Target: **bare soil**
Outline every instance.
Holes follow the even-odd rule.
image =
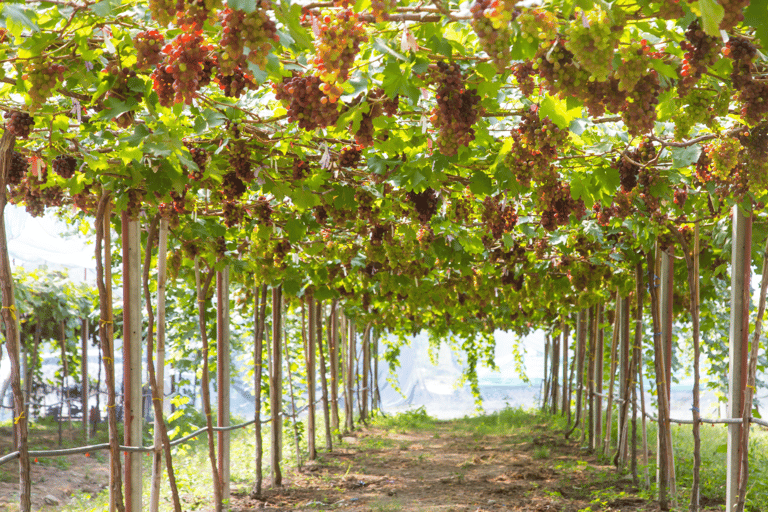
[[[354,512],[417,511],[488,512],[492,511],[569,512],[596,510],[611,512],[650,511],[659,509],[657,502],[640,498],[630,475],[623,475],[582,448],[578,440],[566,440],[562,432],[555,432],[547,425],[535,425],[519,435],[482,435],[446,422],[421,430],[361,428],[329,452],[323,451],[314,462],[305,463],[301,471],[284,470],[283,488],[270,488],[268,479],[260,496],[252,496],[250,486],[233,487],[230,511],[239,512],[263,509],[277,511],[341,510]],[[96,494],[106,487],[108,478],[106,452],[50,459],[33,464],[33,510],[50,511],[59,510],[74,491]],[[0,511],[16,510],[17,496],[16,463],[0,465]],[[10,432],[0,429],[0,453],[7,453]],[[62,502],[61,506],[48,506],[43,500],[49,494]],[[723,504],[703,500],[707,510],[720,510]],[[209,510],[204,506],[196,510]]]

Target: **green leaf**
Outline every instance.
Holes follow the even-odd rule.
[[[677,169],[686,167],[698,161],[700,155],[702,150],[700,146],[697,144],[683,148],[678,148],[670,147],[669,149],[673,159],[672,164],[672,169]]]
[[[102,1],[92,5],[90,8],[97,16],[102,17],[108,17],[114,13],[115,9],[119,7],[121,3],[120,0],[102,0]]]
[[[7,3],[3,3],[0,7],[2,7],[1,16],[11,20],[18,25],[34,31],[35,32],[39,32],[39,28],[31,18],[33,11],[23,9],[16,5]],[[12,27],[8,27],[10,31]]]
[[[256,0],[228,0],[226,5],[230,8],[234,10],[240,10],[249,13],[255,11],[257,8],[257,4]]]
[[[568,110],[566,102],[555,98],[547,93],[540,105],[539,113],[541,117],[549,117],[560,129],[567,129],[571,121],[580,115],[581,107]]]
[[[480,195],[487,195],[492,193],[493,189],[493,183],[491,179],[483,172],[478,170],[473,175],[471,179],[470,186],[470,190],[473,194]]]
[[[380,38],[376,38],[374,41],[373,46],[382,53],[388,54],[402,61],[407,61],[408,57],[396,51],[387,45],[387,44],[384,40]]]
[[[383,72],[383,78],[382,87],[389,98],[393,98],[403,90],[407,82],[410,71],[410,65],[404,67],[407,69],[401,69],[401,65],[396,60],[390,59],[387,63]]]
[[[752,0],[744,11],[744,23],[749,26],[753,27],[757,36],[760,40],[764,49],[768,47],[768,0]]]
[[[698,6],[701,13],[702,23],[702,27],[707,34],[714,37],[720,37],[720,31],[719,26],[724,16],[724,8],[715,0],[698,0]]]
[[[301,219],[295,218],[291,218],[286,221],[285,226],[285,231],[287,232],[290,243],[295,243],[299,241],[303,236],[306,230],[306,226],[304,224]]]

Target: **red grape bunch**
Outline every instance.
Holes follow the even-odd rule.
[[[261,195],[254,204],[253,207],[253,213],[257,221],[260,225],[269,226],[273,224],[272,218],[273,210],[268,199]]]
[[[33,111],[42,105],[52,94],[59,82],[63,81],[63,73],[67,68],[62,64],[54,63],[46,60],[41,57],[30,60],[26,65],[22,78],[31,84],[27,91],[29,98],[30,110]]]
[[[734,28],[740,22],[744,21],[743,9],[750,4],[750,0],[720,0],[718,3],[724,7],[724,15],[719,26],[720,29],[727,32]]]
[[[141,93],[144,83],[138,78],[135,70],[127,68],[119,69],[115,63],[110,63],[104,71],[115,76],[115,81],[106,96],[108,98],[115,98],[129,106],[137,106],[141,98]],[[133,110],[120,113],[114,120],[120,128],[127,128],[133,123],[135,116]],[[134,90],[134,87],[139,90]]]
[[[533,109],[523,115],[521,125],[510,133],[513,140],[512,148],[506,158],[507,165],[515,172],[516,178],[521,185],[526,186],[530,185],[531,180],[541,183],[551,181],[554,170],[551,163],[557,155],[558,150],[563,148],[568,139],[568,132],[559,128],[548,118],[540,119],[537,110]]]
[[[631,91],[644,75],[648,74],[649,57],[654,58],[660,56],[659,52],[654,52],[645,39],[638,41],[634,41],[620,48],[618,53],[621,59],[621,61],[613,75],[618,81],[619,90],[626,92]]]
[[[621,35],[621,30],[617,30],[615,25],[608,12],[596,6],[595,8],[587,12],[579,11],[570,23],[566,35],[565,48],[571,52],[576,63],[590,74],[590,79],[602,82],[607,80],[612,71],[611,66],[614,51]]]
[[[432,79],[437,85],[437,105],[433,111],[430,120],[438,131],[437,143],[441,153],[447,156],[456,155],[460,146],[468,146],[475,136],[473,126],[478,117],[478,105],[480,98],[476,91],[466,87],[461,70],[458,65],[442,62],[437,63],[436,69],[432,70]]]
[[[273,88],[277,99],[287,106],[289,122],[297,122],[300,128],[311,131],[319,127],[324,127],[335,124],[339,116],[338,105],[330,100],[328,96],[323,93],[320,88],[321,83],[320,78],[310,75],[301,75],[295,74],[290,77],[285,77],[282,82],[273,84]]]
[[[739,37],[731,37],[723,50],[723,54],[729,57],[733,60],[733,69],[731,75],[732,84],[735,89],[740,90],[753,80],[753,76],[754,66],[753,62],[757,54],[757,50],[756,46],[746,39]]]
[[[356,167],[361,159],[362,155],[360,150],[356,147],[344,147],[340,155],[338,162],[340,167],[352,168]]]
[[[539,188],[539,206],[542,210],[541,224],[544,229],[548,231],[553,231],[559,226],[567,224],[572,213],[579,220],[586,212],[582,199],[574,200],[572,197],[569,183],[556,180]]]
[[[28,138],[35,123],[34,119],[28,113],[19,111],[8,111],[4,113],[5,123],[5,128],[13,135],[19,138],[27,139]]]
[[[203,148],[191,146],[187,145],[191,155],[192,159],[197,166],[197,169],[189,169],[188,177],[192,180],[197,181],[201,181],[205,172],[208,161],[208,152]]]
[[[472,16],[472,26],[478,37],[484,50],[489,56],[499,72],[503,71],[509,65],[512,40],[514,34],[511,22],[517,14],[515,7],[517,0],[476,0],[470,9]]]
[[[240,64],[241,58],[245,57],[249,61],[264,70],[267,58],[273,43],[279,41],[277,34],[276,24],[269,18],[267,11],[271,6],[269,0],[262,0],[259,8],[249,13],[243,11],[227,8],[219,12],[219,19],[221,23],[223,34],[220,41],[222,49],[218,59],[219,71],[224,76],[232,74]]]
[[[173,102],[190,105],[200,87],[210,81],[211,68],[209,58],[212,49],[211,45],[206,45],[200,32],[183,32],[164,48],[166,57],[153,74],[155,89],[160,97],[166,99],[168,75],[173,78]]]
[[[220,8],[222,4],[222,0],[177,0],[176,7],[177,15],[176,25],[190,28],[194,30],[202,30],[203,26],[209,19],[214,10]]]
[[[648,74],[644,75],[636,84],[633,90],[629,91],[624,108],[621,114],[630,135],[635,136],[653,131],[657,115],[656,111],[656,107],[661,90],[658,74],[655,70],[651,70]]]
[[[236,226],[242,223],[244,215],[243,208],[235,201],[224,201],[223,208],[224,224],[228,227]]]
[[[57,155],[52,162],[52,167],[54,172],[63,178],[68,179],[73,177],[77,170],[77,163],[75,158],[69,155]]]
[[[354,134],[356,144],[362,147],[371,146],[374,142],[374,131],[373,120],[384,113],[389,116],[393,116],[397,111],[397,97],[393,100],[387,98],[383,89],[377,88],[369,93],[366,99],[369,108],[368,112],[363,113],[358,130]]]
[[[216,80],[220,88],[227,97],[239,98],[246,89],[253,90],[259,88],[252,74],[247,70],[247,66],[242,56],[234,68],[229,74],[225,74],[219,69],[216,76]]]
[[[229,143],[229,158],[228,160],[230,168],[241,181],[249,183],[253,181],[255,176],[251,168],[250,151],[245,140],[236,140]]]
[[[241,197],[247,190],[245,183],[240,179],[235,171],[230,171],[225,174],[222,180],[221,191],[225,198],[231,201]]]
[[[360,49],[360,44],[367,40],[363,23],[359,19],[359,15],[350,9],[344,9],[337,12],[326,12],[320,15],[316,20],[319,27],[319,36],[315,40],[316,55],[313,60],[318,76],[323,83],[320,89],[327,95],[329,102],[336,102],[342,93],[342,87],[349,77],[349,72]]]
[[[431,188],[427,188],[420,192],[411,191],[406,193],[406,199],[413,204],[418,216],[419,220],[422,224],[427,224],[436,213],[440,205],[440,199],[435,190]]]
[[[517,223],[518,217],[514,207],[508,203],[502,205],[501,196],[499,195],[494,197],[486,196],[483,205],[482,219],[494,239],[498,240],[506,233],[510,232]]]
[[[619,174],[621,189],[624,193],[631,192],[637,185],[641,168],[638,164],[644,164],[653,159],[657,153],[651,142],[643,141],[638,147],[626,152],[627,159],[622,155],[618,156],[612,163],[612,167],[618,170]]]
[[[685,33],[686,39],[681,41],[681,47],[685,52],[681,74],[683,77],[678,84],[678,94],[683,97],[688,91],[701,77],[707,67],[715,63],[718,58],[720,47],[720,39],[707,35],[701,27],[697,18],[689,26]]]
[[[176,0],[149,0],[149,9],[153,19],[163,26],[165,26],[174,21],[178,10],[177,3],[183,3],[183,0],[178,1]]]
[[[20,184],[28,172],[29,166],[29,161],[23,154],[13,150],[10,164],[7,169],[6,184],[12,186]],[[0,191],[1,193],[5,191]]]
[[[516,79],[521,92],[524,97],[529,97],[533,95],[535,87],[534,77],[536,73],[533,62],[529,61],[518,63],[512,66],[512,72]]]
[[[163,58],[162,50],[165,43],[164,37],[157,30],[141,31],[133,38],[134,46],[137,52],[137,58],[136,67],[140,70],[145,70],[152,69],[162,62]]]

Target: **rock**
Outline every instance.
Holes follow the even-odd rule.
[[[46,505],[55,506],[59,506],[61,501],[52,495],[46,495],[43,499],[43,500]]]

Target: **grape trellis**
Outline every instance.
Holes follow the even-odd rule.
[[[137,365],[145,316],[140,309],[141,281],[150,296],[148,267],[163,262],[157,280],[172,287],[181,283],[197,291],[204,354],[208,355],[205,306],[216,289],[223,298],[230,278],[249,291],[245,299],[266,299],[268,285],[278,306],[283,295],[302,298],[316,317],[324,300],[357,325],[400,334],[424,329],[468,352],[468,379],[476,384],[475,365],[492,354],[489,335],[497,328],[525,333],[540,327],[559,334],[565,319],[580,317],[576,366],[589,385],[604,371],[603,359],[585,358],[584,350],[594,350],[603,310],[621,333],[622,378],[629,387],[642,364],[640,352],[629,350],[630,304],[638,322],[637,343],[654,349],[661,457],[669,457],[669,412],[664,393],[671,374],[672,320],[692,322],[698,387],[701,321],[700,310],[722,302],[722,293],[731,285],[731,408],[735,417],[749,418],[758,336],[749,357],[749,273],[765,236],[768,171],[768,3],[764,0],[542,1],[489,0],[420,2],[369,0],[304,3],[262,0],[52,0],[0,3],[0,101],[5,125],[0,150],[0,222],[6,202],[24,205],[33,216],[53,207],[96,228],[101,314],[99,330],[114,407],[113,329],[110,226],[119,228],[123,240],[125,341]],[[15,424],[20,442],[21,511],[29,510],[29,466],[19,373],[17,321],[4,230],[0,250],[5,337],[14,370]],[[728,508],[745,505],[747,428],[730,426]],[[120,510],[124,506],[117,439],[112,439],[112,496]],[[659,502],[667,508],[675,480],[669,465],[660,461]],[[127,510],[140,510],[134,470],[125,469]],[[212,470],[218,480],[212,424],[207,417]],[[280,354],[279,319],[273,321],[274,358]],[[265,327],[262,309],[255,342],[260,348]],[[127,371],[126,389],[140,384],[140,376]],[[220,510],[224,482],[218,482],[215,501]],[[652,325],[652,340],[639,329],[643,321]],[[158,345],[164,335],[158,298]],[[307,332],[319,339],[319,317]],[[203,394],[208,389],[208,365],[204,363]],[[343,369],[331,352],[330,371]],[[699,507],[696,483],[690,506]],[[126,455],[126,469],[137,464]]]

